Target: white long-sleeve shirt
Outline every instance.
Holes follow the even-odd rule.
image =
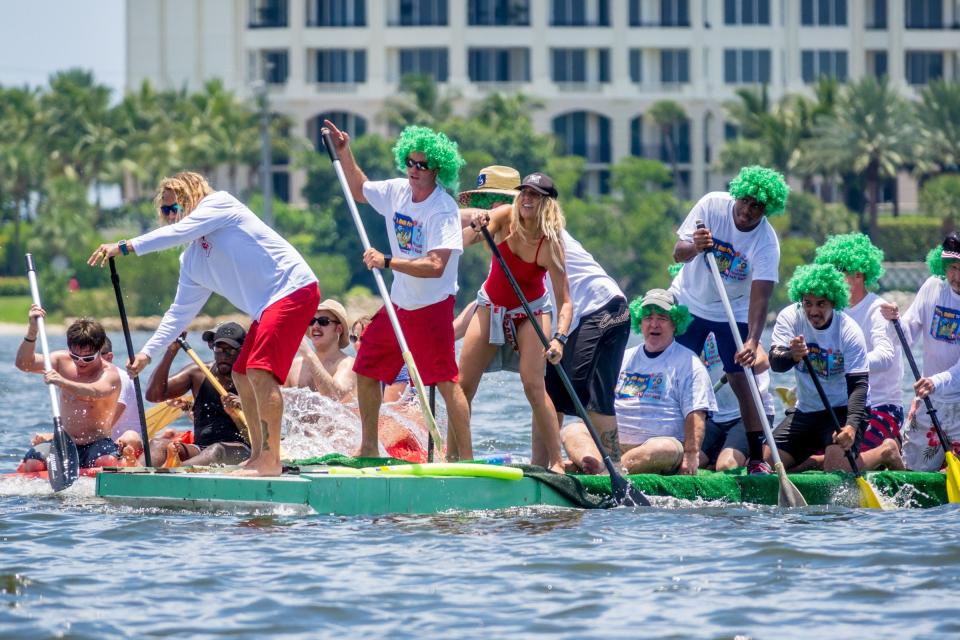
[[[903,315],[901,321],[908,343],[913,344],[923,335],[923,355],[922,372],[925,377],[930,377],[934,384],[936,399],[941,402],[960,402],[960,296],[952,290],[948,282],[932,276],[924,282],[912,304]]]
[[[212,293],[221,295],[256,321],[269,305],[318,280],[296,249],[229,193],[221,191],[204,197],[194,211],[177,223],[157,229],[133,239],[131,243],[136,253],[140,255],[188,243],[180,258],[181,268],[175,300],[165,314],[157,330],[140,352],[152,358],[174,340],[200,311]]]
[[[845,313],[859,325],[864,334],[868,351],[869,381],[871,404],[875,406],[890,404],[901,406],[903,402],[903,366],[899,341],[891,322],[884,320],[879,307],[887,301],[873,293],[869,293],[858,304],[846,309]]]

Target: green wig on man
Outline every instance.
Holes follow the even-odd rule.
[[[730,183],[728,191],[731,196],[736,199],[750,197],[765,207],[764,214],[768,216],[783,213],[785,208],[790,189],[785,180],[784,176],[775,170],[757,165],[742,167],[738,174]]]
[[[875,288],[884,271],[882,264],[884,257],[884,252],[870,241],[869,237],[861,233],[850,233],[830,236],[824,244],[816,250],[815,264],[830,264],[844,274],[852,274],[859,273],[863,274],[865,286],[869,289]]]
[[[437,182],[450,191],[456,193],[459,188],[459,173],[465,162],[459,151],[457,143],[451,140],[444,134],[422,126],[408,126],[401,133],[393,149],[397,170],[403,172],[407,171],[406,160],[411,153],[421,153],[425,156],[428,168],[437,172]]]
[[[655,312],[666,313],[674,324],[674,335],[682,335],[686,331],[693,319],[687,307],[677,303],[674,295],[664,289],[652,289],[642,297],[637,297],[630,303],[629,308],[632,328],[635,333],[641,333],[641,320]],[[664,308],[664,304],[669,305],[669,309]]]
[[[835,310],[841,310],[847,307],[849,302],[849,287],[843,274],[830,264],[799,265],[788,283],[789,298],[793,301],[799,303],[806,294],[825,298],[833,304]]]
[[[926,261],[931,275],[945,280],[947,267],[953,262],[960,261],[960,237],[955,233],[950,233],[944,240],[942,244],[931,249],[927,254]]]

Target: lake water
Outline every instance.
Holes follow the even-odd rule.
[[[283,509],[209,514],[112,506],[93,496],[93,481],[82,477],[74,487],[55,496],[44,482],[0,478],[0,638],[213,637],[416,637],[501,638],[507,637],[822,638],[960,637],[956,589],[960,586],[960,510],[953,505],[929,510],[868,511],[834,507],[794,510],[655,500],[655,509],[596,511],[545,509],[419,516],[341,517],[306,515]],[[39,378],[17,372],[12,364],[20,337],[0,335],[0,470],[13,471],[33,432],[50,429],[48,395]],[[474,431],[477,453],[509,452],[529,455],[528,414],[517,379],[501,373],[484,379],[475,410]],[[63,347],[62,336],[51,336],[52,348]],[[110,336],[123,353],[121,335]]]

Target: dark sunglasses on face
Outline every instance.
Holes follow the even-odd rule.
[[[167,216],[174,215],[180,212],[180,206],[178,203],[174,203],[170,205],[160,205],[160,211],[162,215]]]
[[[76,354],[71,351],[67,351],[74,362],[92,363],[100,354],[96,353],[89,355],[83,356]]]
[[[232,353],[236,353],[239,349],[235,347],[225,344],[219,343],[215,343],[212,349],[215,352]]]
[[[328,326],[332,323],[340,324],[340,321],[324,316],[319,317],[315,317],[310,321],[309,326],[311,327],[316,324],[322,327]]]
[[[410,158],[407,158],[405,162],[407,168],[412,168],[416,167],[418,170],[425,171],[429,169],[427,162],[423,161],[417,161]]]

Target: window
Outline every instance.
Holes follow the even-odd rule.
[[[468,24],[472,26],[529,26],[529,0],[468,0]]]
[[[643,58],[641,49],[630,49],[629,54],[629,69],[631,82],[641,84],[643,80],[642,63]]]
[[[353,140],[362,136],[367,132],[367,120],[361,116],[351,112],[341,111],[331,111],[321,113],[307,121],[307,131],[309,139],[313,142],[315,149],[323,150],[323,142],[320,134],[325,120],[330,120],[339,130],[348,132]]]
[[[555,82],[587,82],[586,63],[586,49],[552,49],[552,80]]]
[[[866,28],[874,30],[883,30],[887,29],[887,0],[872,0],[872,2],[868,2],[867,8],[868,12],[867,19]]]
[[[366,82],[366,50],[327,49],[315,51],[316,74],[315,78],[317,83],[328,84],[361,83]]]
[[[724,0],[724,22],[728,25],[770,25],[769,0]]]
[[[394,26],[446,26],[448,22],[448,0],[398,0],[396,7],[397,12],[396,17],[389,18],[389,25]]]
[[[423,48],[421,49],[400,49],[399,54],[399,73],[400,77],[410,74],[422,74],[431,76],[436,82],[446,82],[448,78],[448,51],[444,48]]]
[[[468,69],[470,80],[474,82],[530,82],[529,49],[523,48],[513,49],[491,48],[470,48],[468,52]]]
[[[801,54],[802,78],[805,83],[810,84],[817,82],[821,76],[831,77],[841,82],[846,82],[848,74],[848,55],[846,51],[840,50],[803,50]]]
[[[551,26],[572,26],[576,27],[589,26],[610,26],[609,11],[609,0],[551,0]],[[590,13],[591,9],[595,10],[595,14]]]
[[[739,128],[736,124],[729,122],[724,122],[724,140],[727,141],[734,140],[738,138],[740,134]]]
[[[669,134],[665,135],[662,131],[660,135],[661,142],[659,152],[659,159],[663,162],[671,162],[671,155],[670,140],[673,144],[672,152],[676,157],[673,159],[678,163],[689,163],[691,159],[690,128],[690,120],[685,120],[684,122],[673,125]]]
[[[660,54],[661,64],[661,82],[666,84],[669,83],[689,83],[689,52],[685,49],[663,49]]]
[[[888,75],[888,53],[884,50],[878,50],[869,53],[868,56],[872,56],[872,72],[875,77],[879,78]]]
[[[288,24],[288,9],[287,0],[249,0],[249,21],[248,26],[251,28],[275,28],[286,27]]]
[[[690,27],[689,10],[689,0],[659,0],[659,16],[643,14],[643,6],[657,6],[649,4],[649,0],[630,0],[629,7],[629,22],[631,27],[653,26],[664,27]]]
[[[766,49],[724,49],[724,80],[727,84],[750,83],[770,83],[771,52]]]
[[[906,51],[906,78],[908,83],[912,85],[919,85],[926,84],[933,80],[942,78],[943,74],[943,52],[912,51]]]
[[[610,119],[601,115],[582,111],[578,111],[553,118],[553,133],[559,138],[565,152],[570,155],[582,156],[592,163],[610,163],[612,156],[610,142]]]
[[[272,192],[274,197],[284,202],[290,202],[290,188],[289,173],[285,171],[271,171],[272,187]]]
[[[643,120],[642,116],[638,116],[630,121],[631,133],[631,155],[639,157],[644,157],[643,140]]]
[[[911,29],[939,29],[943,28],[943,5],[942,0],[905,0],[905,16],[906,28]]]
[[[260,62],[262,66],[260,72],[262,77],[267,84],[285,84],[288,76],[288,54],[287,50],[266,50],[261,52]]]
[[[847,0],[802,0],[801,7],[801,24],[805,26],[845,26],[847,22]]]
[[[366,26],[366,0],[310,0],[307,6],[307,26],[316,27],[343,27]]]

